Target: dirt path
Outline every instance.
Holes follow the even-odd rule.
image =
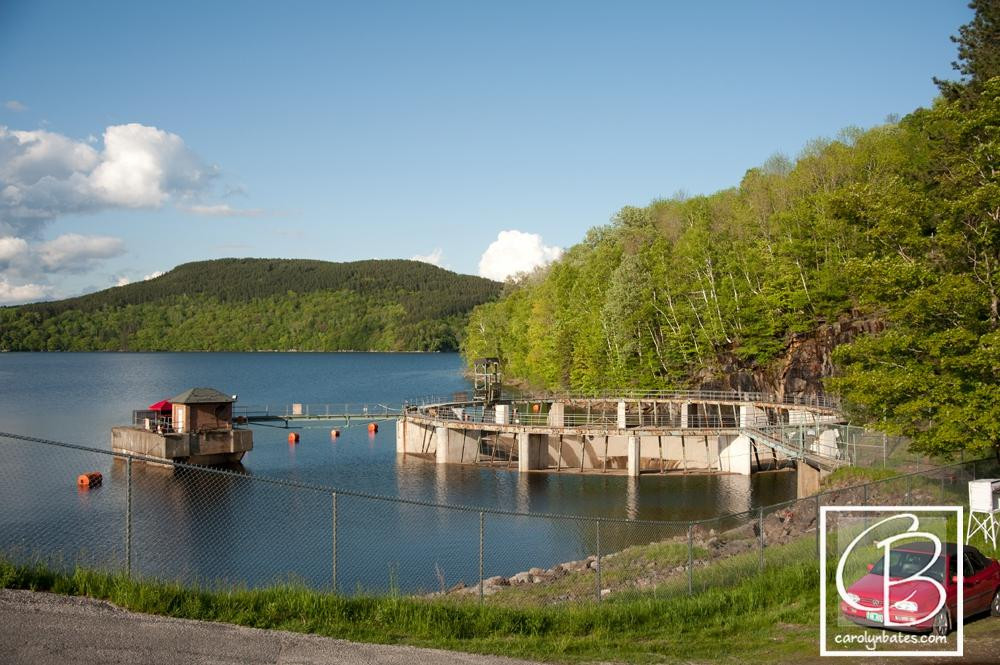
[[[356,643],[316,636],[280,631],[263,630],[220,623],[195,621],[135,613],[99,600],[26,591],[0,589],[0,663],[15,665],[61,665],[68,662],[150,665],[193,665],[222,664],[245,665],[416,665],[427,663],[450,665],[520,665],[526,662],[502,658],[411,647]]]

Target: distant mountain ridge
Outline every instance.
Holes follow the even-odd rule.
[[[406,350],[456,350],[469,311],[477,305],[497,299],[502,285],[484,278],[457,274],[423,262],[403,260],[370,260],[340,263],[299,259],[222,259],[185,263],[156,278],[69,299],[0,308],[0,350]]]

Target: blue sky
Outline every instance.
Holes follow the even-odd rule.
[[[676,192],[706,193],[737,184],[745,171],[779,150],[793,157],[811,138],[834,135],[846,125],[870,126],[934,100],[933,75],[950,77],[955,50],[948,37],[972,17],[964,0],[853,2],[358,2],[56,2],[0,1],[0,209],[0,303],[70,295],[144,277],[186,261],[229,256],[301,257],[334,260],[431,256],[453,271],[478,273],[482,254],[502,231],[512,231],[490,256],[492,270],[550,258],[627,204],[641,205]]]

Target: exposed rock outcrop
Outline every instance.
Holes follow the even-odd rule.
[[[697,375],[694,385],[703,390],[732,390],[765,392],[784,397],[807,397],[825,394],[823,380],[833,375],[835,370],[832,358],[834,349],[839,345],[849,343],[862,335],[880,333],[885,327],[884,321],[878,317],[853,314],[843,316],[831,323],[824,323],[813,331],[793,335],[787,342],[784,352],[775,360],[766,366],[749,365],[732,354],[726,354],[720,357],[719,365],[713,368],[707,368]]]

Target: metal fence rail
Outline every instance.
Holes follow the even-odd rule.
[[[741,418],[737,412],[721,411],[713,413],[692,413],[682,416],[680,412],[640,413],[629,412],[625,417],[625,428],[665,428],[699,430],[738,429],[742,426],[789,428],[810,427],[827,423],[822,416],[814,423],[800,425],[777,422],[763,415]],[[425,405],[405,405],[402,414],[455,422],[469,422],[493,424],[512,424],[528,426],[553,426],[549,413],[514,408],[507,413],[503,422],[497,422],[497,409],[480,404],[448,402],[442,403],[433,402]],[[581,413],[570,410],[558,417],[562,427],[602,427],[621,430],[617,413],[609,409]],[[527,401],[514,404],[531,405]]]
[[[282,418],[309,417],[320,419],[324,417],[335,418],[342,418],[347,416],[356,417],[388,418],[400,415],[402,411],[400,407],[387,405],[383,403],[371,402],[367,403],[302,403],[283,405],[234,405],[233,418],[249,418],[267,416]]]
[[[711,402],[754,402],[795,406],[812,406],[827,409],[838,409],[840,404],[839,400],[830,395],[790,396],[780,396],[770,393],[746,391],[676,390],[626,390],[615,390],[557,392],[545,393],[538,396],[513,394],[512,399],[518,400],[527,399],[568,400],[581,399],[618,400],[622,399],[630,401],[647,400],[683,400]]]
[[[501,510],[400,498],[184,464],[155,466],[138,463],[152,460],[91,447],[9,433],[0,433],[5,464],[0,468],[0,556],[17,563],[37,562],[63,569],[79,566],[145,578],[218,588],[241,587],[256,588],[291,582],[318,590],[347,594],[448,593],[492,603],[519,602],[519,593],[549,601],[599,601],[646,594],[687,594],[744,579],[792,556],[816,557],[818,512],[822,505],[904,503],[965,503],[967,480],[1000,473],[994,460],[956,463],[710,519],[686,521],[639,520]],[[103,487],[81,492],[71,483],[77,473],[94,470],[104,473]]]

